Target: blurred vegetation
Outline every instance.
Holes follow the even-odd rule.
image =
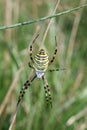
[[[87,8],[84,8],[63,16],[58,17],[54,18],[54,21],[51,26],[44,44],[44,46],[50,57],[52,56],[55,49],[55,35],[57,36],[58,46],[58,51],[55,62],[49,68],[59,68],[66,67],[66,71],[52,72],[54,73],[47,72],[46,75],[52,94],[53,100],[53,108],[49,109],[46,105],[44,90],[42,81],[37,79],[33,82],[31,86],[27,91],[17,114],[16,122],[13,130],[45,130],[87,130]],[[30,73],[30,69],[27,64],[29,60],[29,56],[28,47],[35,33],[39,32],[40,35],[37,41],[37,43],[34,47],[34,55],[38,48],[39,47],[45,31],[49,20],[21,27],[7,30],[1,30],[0,33],[0,130],[8,130],[12,116],[15,111],[20,89],[28,78]],[[26,0],[14,0],[16,1],[8,0],[3,0],[5,1],[0,0],[0,26],[21,22],[49,15],[53,11],[55,3],[54,0],[48,1],[50,0],[34,0],[30,1]],[[61,12],[80,5],[87,3],[87,1],[85,0],[72,1],[68,0],[61,0],[57,12]]]

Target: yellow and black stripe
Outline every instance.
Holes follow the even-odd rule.
[[[39,51],[34,57],[34,63],[35,69],[39,71],[43,71],[43,72],[47,69],[49,61],[49,59],[48,54],[44,51],[46,50],[43,49],[39,50]]]

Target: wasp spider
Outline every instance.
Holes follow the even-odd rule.
[[[49,65],[54,61],[57,51],[57,41],[55,36],[56,48],[54,54],[51,60],[49,62],[49,57],[45,50],[44,49],[40,49],[38,53],[33,57],[32,53],[33,49],[33,46],[32,46],[35,42],[39,35],[39,33],[33,40],[31,45],[30,46],[30,59],[33,64],[33,67],[30,63],[29,61],[29,67],[35,70],[35,74],[31,80],[30,81],[28,80],[25,82],[23,87],[20,92],[19,98],[17,103],[17,107],[18,106],[20,102],[21,102],[28,87],[29,87],[36,77],[43,80],[44,87],[46,99],[47,104],[50,104],[52,108],[52,100],[51,96],[50,89],[45,76],[45,72],[47,71]],[[51,69],[53,70],[48,70],[49,72],[58,71],[61,69]],[[64,69],[63,67],[62,71]]]

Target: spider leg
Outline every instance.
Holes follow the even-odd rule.
[[[31,69],[35,69],[34,66],[33,67],[29,61],[28,65]]]
[[[32,57],[33,46],[32,46],[38,37],[39,35],[38,33],[35,38],[33,40],[30,46],[30,58],[33,63],[34,63],[33,56]]]
[[[51,96],[50,89],[48,85],[47,81],[44,75],[43,74],[42,78],[44,85],[44,87],[46,98],[47,105],[50,101],[51,108],[52,106],[52,100]]]
[[[56,35],[55,37],[56,49],[55,48],[54,54],[52,58],[49,63],[49,65],[54,62],[55,57],[57,53],[57,44]]]
[[[45,95],[46,99],[46,103],[48,104],[49,100],[47,88],[44,84]]]
[[[37,76],[36,75],[30,80],[32,81],[27,80],[24,84],[24,85],[21,90],[20,93],[18,100],[17,105],[18,106],[22,100],[27,89],[31,84]]]
[[[66,70],[66,68],[56,68],[58,69],[53,69],[47,70],[50,72],[63,70]]]

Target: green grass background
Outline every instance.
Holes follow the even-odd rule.
[[[55,18],[50,28],[45,41],[44,46],[50,57],[51,58],[54,52],[55,48],[55,36],[56,34],[58,45],[58,52],[55,60],[53,64],[48,68],[59,68],[66,67],[66,71],[60,71],[51,73],[46,71],[46,76],[51,90],[53,101],[53,106],[51,110],[46,104],[43,83],[41,80],[37,79],[34,81],[27,91],[18,112],[15,124],[13,130],[87,130],[87,8],[85,7],[81,13],[81,9],[66,15]],[[2,111],[0,118],[0,130],[8,130],[12,116],[15,111],[20,89],[24,86],[23,85],[29,77],[30,69],[27,64],[29,60],[29,51],[26,55],[26,51],[28,51],[28,47],[34,35],[38,28],[40,28],[39,33],[40,35],[35,45],[33,55],[37,52],[43,37],[45,31],[49,21],[48,20],[42,22],[24,26],[18,28],[10,29],[11,32],[9,34],[9,30],[0,30],[0,112],[2,106],[5,106]],[[21,22],[46,16],[52,13],[55,4],[54,0],[23,0],[7,1],[8,5],[11,10],[8,9],[5,1],[0,0],[0,26],[6,25],[7,23],[11,24]],[[79,3],[86,3],[87,1],[81,0],[74,1],[66,0],[61,0],[57,12],[61,12],[77,6],[82,5]],[[6,96],[11,89],[11,85],[16,78],[17,81],[14,85],[13,89],[10,94],[10,96]],[[75,30],[76,31],[75,39],[71,37],[72,33],[75,34]],[[17,74],[21,67],[22,69],[17,78]],[[78,20],[80,13],[81,14],[80,23]],[[68,56],[72,51],[72,54],[70,58]],[[76,17],[78,18],[75,24],[74,24]],[[5,105],[5,98],[8,101]],[[6,21],[6,14],[7,14],[8,18]],[[78,25],[77,32],[75,29]],[[21,64],[24,64],[22,68]],[[75,46],[70,46],[70,44]]]

